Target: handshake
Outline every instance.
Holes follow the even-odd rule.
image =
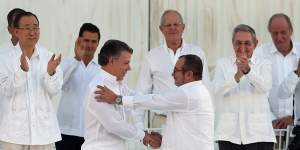
[[[161,146],[162,136],[157,132],[151,132],[150,134],[146,132],[145,131],[145,136],[143,140],[143,144],[146,146],[151,146],[151,148],[156,149],[160,147]]]

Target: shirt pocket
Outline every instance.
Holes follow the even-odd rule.
[[[219,127],[218,129],[219,129],[218,131],[221,135],[226,136],[231,136],[235,134],[236,132],[237,124],[238,120],[238,116],[236,114],[232,113],[225,113],[221,115],[220,114],[220,118],[218,123]]]
[[[12,96],[10,100],[11,104],[11,108],[13,112],[19,112],[26,111],[27,109],[27,104],[28,100],[27,100],[26,96],[17,94],[13,96]]]
[[[247,123],[249,126],[249,135],[252,136],[257,136],[261,137],[262,136],[264,137],[270,135],[270,127],[272,128],[271,124],[270,119],[268,119],[267,115],[263,114],[250,114],[249,116],[248,123]]]

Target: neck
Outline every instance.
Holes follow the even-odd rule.
[[[102,69],[108,73],[112,75],[114,75],[113,70],[112,68],[107,65],[105,66],[101,66],[101,70]]]
[[[83,63],[84,61],[85,66],[86,66],[92,61],[93,57],[85,57],[85,55],[82,59]]]
[[[182,46],[182,39],[178,40],[172,41],[167,41],[167,47],[173,50],[174,53],[176,53],[176,50]]]

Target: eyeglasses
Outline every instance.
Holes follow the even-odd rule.
[[[166,24],[161,26],[168,28],[169,28],[173,26],[176,28],[181,26],[183,24],[181,23],[176,23],[172,24]]]
[[[241,42],[243,41],[237,41],[233,43],[235,45],[233,46],[239,47],[243,45],[246,47],[251,47],[253,43],[249,41]]]
[[[29,32],[34,31],[32,32],[37,32],[41,29],[38,27],[17,27],[17,29],[21,29],[26,31]]]

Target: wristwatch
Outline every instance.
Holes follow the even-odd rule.
[[[119,94],[115,100],[116,104],[121,105],[122,103],[122,96],[120,95]]]

